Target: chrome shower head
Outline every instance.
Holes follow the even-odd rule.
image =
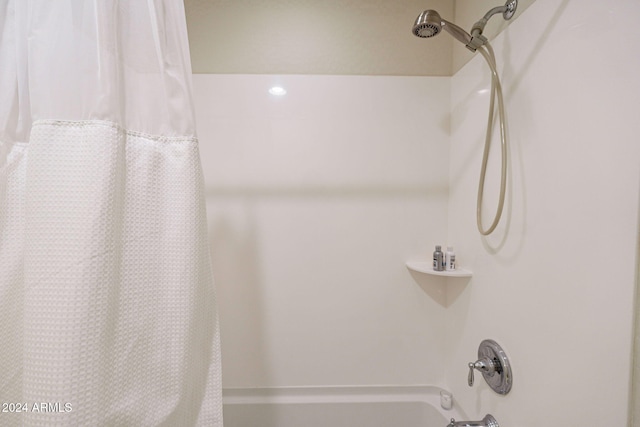
[[[427,38],[435,36],[440,33],[442,29],[446,30],[448,32],[459,41],[466,45],[470,43],[472,36],[460,27],[441,18],[438,12],[434,10],[425,10],[417,18],[412,29],[413,34],[422,38]]]
[[[420,14],[416,20],[413,27],[413,34],[419,37],[423,38],[427,38],[432,37],[436,35],[441,32],[442,26],[442,19],[438,13],[434,10],[426,10]]]

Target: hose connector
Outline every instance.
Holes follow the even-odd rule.
[[[478,30],[473,30],[471,39],[466,45],[466,46],[470,51],[475,52],[479,47],[484,45],[488,42],[487,38],[482,35]]]

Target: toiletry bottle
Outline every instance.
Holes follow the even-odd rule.
[[[445,270],[450,271],[454,270],[456,269],[455,258],[455,253],[453,252],[453,248],[452,246],[448,246],[445,255]]]
[[[433,269],[436,271],[443,271],[444,269],[444,264],[443,253],[441,250],[441,246],[437,245],[433,254]]]

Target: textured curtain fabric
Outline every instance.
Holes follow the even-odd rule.
[[[0,405],[0,426],[222,426],[219,334],[208,247],[202,176],[191,99],[191,75],[183,2],[174,0],[0,0]]]

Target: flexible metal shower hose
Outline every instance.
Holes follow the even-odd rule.
[[[485,143],[478,190],[476,216],[478,229],[481,234],[486,236],[492,233],[498,225],[503,211],[506,186],[507,158],[507,147],[504,105],[502,91],[500,82],[496,67],[495,55],[490,44],[487,41],[484,46],[480,46],[477,50],[481,53],[487,62],[491,70],[492,75],[489,112]],[[500,192],[498,204],[492,224],[487,229],[483,229],[482,212],[483,196],[487,165],[491,142],[494,117],[495,103],[496,96],[498,101],[498,112],[500,125],[501,145],[501,173]]]

